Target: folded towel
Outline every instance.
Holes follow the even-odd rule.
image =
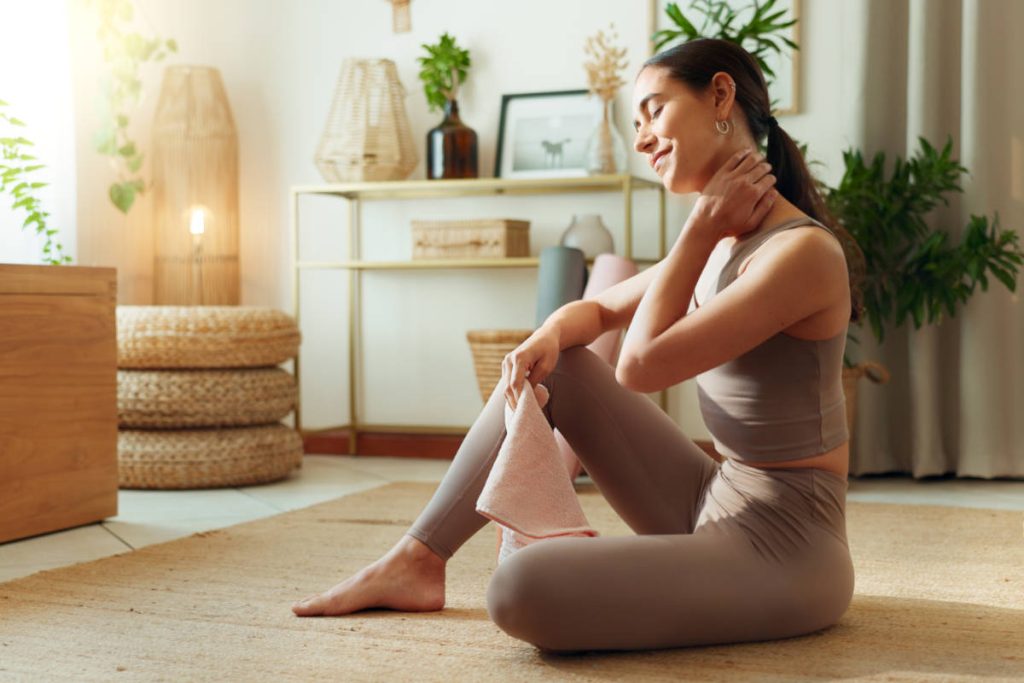
[[[476,504],[477,512],[498,524],[502,535],[499,563],[515,550],[542,539],[563,536],[595,536],[599,533],[588,524],[566,470],[552,429],[541,410],[548,400],[548,390],[542,385],[533,386],[526,380],[514,411],[505,403],[506,436]]]

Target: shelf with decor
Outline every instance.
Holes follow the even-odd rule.
[[[361,259],[362,205],[363,201],[458,198],[481,196],[593,193],[621,193],[623,198],[624,234],[623,256],[641,265],[651,265],[664,257],[666,250],[665,189],[660,183],[624,174],[565,178],[507,179],[502,178],[363,182],[292,186],[290,193],[290,228],[292,241],[293,311],[301,330],[300,307],[300,273],[304,270],[347,270],[349,274],[349,423],[334,429],[348,430],[349,453],[356,454],[358,433],[381,431],[430,434],[464,434],[469,427],[453,426],[360,423],[356,401],[358,377],[357,356],[361,334],[361,272],[371,270],[391,270],[535,268],[539,265],[539,257],[439,258],[394,261]],[[301,230],[299,204],[300,197],[312,195],[339,197],[348,202],[348,259],[333,261],[302,260],[300,248]],[[656,194],[658,221],[658,254],[656,258],[633,258],[633,193],[638,190],[653,190]],[[300,387],[295,414],[295,428],[302,430],[301,407],[300,355],[294,360],[294,373]],[[667,408],[667,392],[661,391],[659,399],[660,407]]]

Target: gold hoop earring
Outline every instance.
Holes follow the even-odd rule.
[[[728,134],[730,130],[730,125],[728,121],[724,120],[720,121],[716,120],[715,123],[715,127],[718,133],[724,135]]]

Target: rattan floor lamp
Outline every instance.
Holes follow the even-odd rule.
[[[152,153],[154,224],[154,303],[166,305],[238,305],[240,296],[239,251],[238,142],[232,114],[218,69],[204,66],[171,66],[166,68],[154,119]]]

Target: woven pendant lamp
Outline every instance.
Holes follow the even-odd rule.
[[[200,66],[170,66],[165,70],[153,126],[152,162],[154,193],[154,303],[178,305],[237,305],[239,301],[239,181],[237,133],[220,74],[215,68]]]
[[[315,155],[315,162],[322,176],[330,182],[402,180],[408,176],[419,163],[404,106],[405,90],[398,78],[394,62],[387,59],[346,59],[343,63],[325,129]]]

